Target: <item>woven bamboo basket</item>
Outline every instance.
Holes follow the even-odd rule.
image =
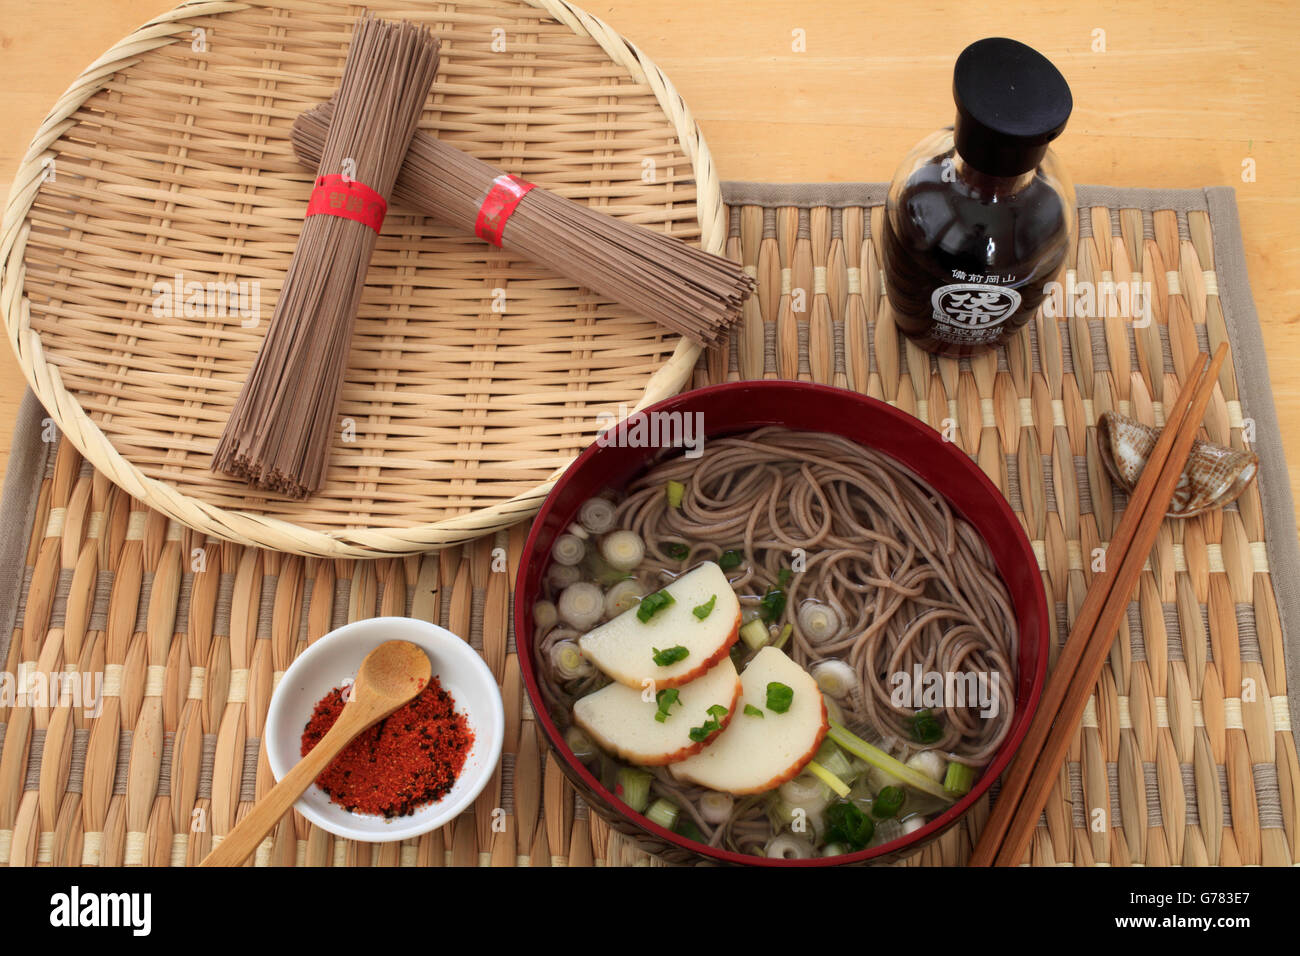
[[[391,210],[377,248],[357,325],[327,483],[303,503],[258,493],[210,468],[211,453],[265,332],[298,233],[312,175],[294,160],[287,131],[297,113],[329,97],[338,81],[358,7],[320,0],[275,0],[267,3],[189,2],[147,23],[88,67],[51,110],[17,171],[0,232],[0,309],[24,374],[55,422],[91,464],[138,500],[194,529],[235,542],[306,555],[357,557],[413,553],[458,544],[507,526],[535,512],[559,472],[611,416],[670,396],[686,383],[699,348],[531,263],[400,209]],[[727,228],[717,178],[704,140],[674,86],[647,57],[598,19],[561,0],[455,0],[437,5],[391,0],[375,13],[425,22],[443,39],[441,70],[420,128],[563,195],[722,253]]]

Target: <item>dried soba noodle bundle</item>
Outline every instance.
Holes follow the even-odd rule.
[[[334,432],[335,411],[350,349],[352,328],[386,203],[436,73],[439,43],[425,28],[364,16],[356,26],[337,97],[337,119],[320,145],[317,185],[267,334],[214,454],[213,468],[246,479],[258,488],[300,498],[316,490],[322,481]]]
[[[497,245],[546,266],[601,295],[655,321],[705,347],[718,345],[741,314],[741,305],[754,289],[754,281],[738,264],[641,226],[622,221],[523,181],[421,131],[414,136],[392,195],[399,204],[480,236]],[[329,102],[298,117],[293,126],[292,141],[301,163],[316,165],[338,106]]]

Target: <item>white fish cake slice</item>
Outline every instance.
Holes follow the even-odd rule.
[[[685,759],[707,747],[728,724],[735,712],[743,685],[729,655],[699,678],[678,688],[678,700],[669,709],[669,717],[661,722],[654,719],[659,707],[655,700],[645,701],[643,691],[614,682],[576,701],[573,712],[576,723],[606,750],[632,763],[643,766],[668,764]],[[728,714],[718,719],[719,729],[698,741],[690,739],[691,728],[703,726],[710,718],[707,710],[714,705],[726,706]]]
[[[768,645],[759,651],[741,674],[742,694],[733,719],[708,747],[669,768],[676,778],[714,790],[740,795],[767,792],[798,775],[815,754],[829,728],[824,701],[814,679],[780,650]],[[767,687],[772,682],[782,683],[794,690],[789,709],[783,714],[767,709]],[[762,717],[745,713],[746,704],[762,711]]]
[[[604,673],[616,681],[640,691],[647,680],[654,680],[656,689],[677,687],[687,684],[704,674],[725,657],[738,637],[740,622],[740,604],[724,573],[716,562],[706,562],[682,575],[664,589],[674,601],[643,622],[637,615],[638,607],[634,607],[583,635],[578,642],[582,654]],[[665,650],[682,646],[687,652],[685,658],[666,665],[655,664],[655,649]],[[714,602],[712,610],[702,619],[694,614],[695,608],[707,605],[710,600]]]

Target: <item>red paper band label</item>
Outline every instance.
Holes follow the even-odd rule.
[[[483,202],[480,207],[475,224],[475,232],[481,238],[498,247],[502,246],[502,237],[507,222],[526,194],[535,187],[530,183],[510,174],[502,174],[494,179]]]
[[[387,203],[380,194],[361,182],[339,175],[325,175],[317,178],[306,213],[307,217],[319,214],[327,214],[359,222],[379,233],[386,214]]]

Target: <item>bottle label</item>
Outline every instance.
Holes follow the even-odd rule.
[[[954,343],[986,343],[995,341],[1001,336],[1003,323],[1020,308],[1022,297],[1018,291],[1004,286],[992,286],[975,283],[955,283],[936,288],[931,297],[934,326],[930,333],[937,339]]]

